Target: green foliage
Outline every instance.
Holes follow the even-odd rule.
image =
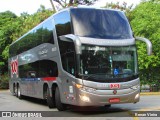
[[[8,74],[5,74],[1,76],[0,74],[0,89],[8,89],[9,87],[9,79]]]
[[[21,22],[22,23],[20,29],[21,27],[21,32],[17,35],[20,35],[16,38],[18,38],[23,35],[37,25],[50,16],[54,13],[54,11],[48,10],[46,10],[44,6],[41,5],[40,7],[35,14],[29,15],[26,13],[21,14],[21,17],[20,15],[19,19]],[[14,41],[16,40],[15,38]]]
[[[16,40],[27,32],[34,27],[47,18],[52,14],[54,13],[53,11],[45,9],[45,7],[44,6],[40,6],[40,7],[35,14],[30,15],[26,13],[22,13],[20,17],[17,16],[13,13],[9,11],[4,12],[0,13],[0,73],[4,74],[5,73],[8,71],[8,56],[9,46],[12,42]]]
[[[52,14],[53,14],[53,11],[49,10],[46,10],[44,6],[40,6],[40,7],[35,14],[30,15],[26,13],[22,13],[20,17],[17,16],[13,13],[9,11],[4,12],[0,13],[0,74],[2,74],[1,78],[0,79],[0,88],[8,88],[8,76],[4,73],[7,73],[8,69],[9,45],[14,41],[34,27],[47,18]]]
[[[98,0],[67,0],[69,1],[65,0],[67,1],[61,0],[52,0],[58,3],[60,4],[58,5],[60,5],[64,8],[68,6],[73,6],[74,4],[79,5],[91,5]]]
[[[107,4],[103,7],[105,8],[118,9],[122,11],[125,11],[126,15],[128,12],[129,14],[132,9],[133,5],[132,3],[129,7],[126,2],[123,2],[123,4],[121,6],[119,2],[115,3],[110,2],[112,3],[110,3],[105,3]]]
[[[61,8],[65,8],[71,6],[84,5],[92,5],[97,1],[99,0],[64,0],[66,1],[62,0],[50,0],[50,2],[54,11],[56,10],[57,5],[54,5],[53,1],[58,3],[61,7]]]
[[[17,30],[18,29],[16,24],[17,20],[17,16],[13,13],[9,11],[4,12],[0,13],[0,71],[3,75],[4,71],[7,71],[7,62],[8,56],[7,58],[8,53],[5,53],[5,49],[7,45],[8,47],[10,43],[11,44],[13,37],[13,35]]]
[[[143,2],[134,9],[130,14],[130,22],[134,32],[135,36],[141,36],[150,39],[152,43],[153,47],[153,55],[149,56],[146,55],[146,45],[139,42],[137,42],[138,52],[138,56],[139,56],[138,60],[139,62],[140,76],[144,83],[149,84],[158,84],[159,80],[159,74],[155,74],[158,73],[160,73],[160,70],[157,68],[160,68],[160,50],[159,52],[160,40],[160,3],[155,2],[155,0],[150,0],[146,2]]]
[[[160,54],[159,50],[160,40],[160,4],[159,4],[152,2],[143,2],[133,10],[130,17],[131,22],[130,22],[132,27],[135,34],[135,36],[140,36],[145,37],[151,40],[151,41],[153,45],[153,54],[152,56],[148,56],[145,54],[145,50],[146,46],[143,45],[145,44],[137,44],[139,49],[138,53],[139,55],[140,70],[141,69],[147,69],[150,67],[154,67],[158,65],[160,65]],[[142,64],[143,62],[143,66]]]

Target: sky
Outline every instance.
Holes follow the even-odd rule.
[[[8,10],[11,11],[17,15],[19,15],[24,12],[27,12],[28,14],[32,14],[36,12],[37,12],[37,11],[40,7],[40,5],[44,5],[46,9],[52,8],[51,7],[50,0],[0,0],[0,12],[3,12]],[[98,3],[97,1],[95,6],[97,7],[101,7],[105,5],[107,1],[108,2],[110,3],[111,2],[115,3],[119,2],[121,3],[125,2],[129,5],[131,5],[133,3],[135,5],[139,4],[141,0],[98,0]]]

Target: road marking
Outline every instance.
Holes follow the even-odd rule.
[[[132,111],[128,111],[128,113],[130,116],[133,117],[133,120],[139,120],[139,118],[133,115]],[[133,117],[134,116],[134,117]]]
[[[133,120],[139,120],[139,118],[137,117],[133,117]]]

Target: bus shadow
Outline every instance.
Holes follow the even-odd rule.
[[[97,107],[82,107],[72,106],[68,106],[67,110],[63,111],[55,111],[56,108],[53,108],[53,111],[50,111],[49,107],[48,110],[48,114],[51,114],[51,116],[60,117],[132,117],[127,113],[129,113],[129,109],[123,109],[119,107],[112,105],[114,106],[108,107],[103,107],[105,106]],[[26,96],[23,96],[23,100],[24,100],[31,103],[38,104],[44,106],[48,107],[47,106],[47,104],[46,100],[39,99]],[[50,113],[51,112],[53,113]]]
[[[65,111],[69,113],[67,114],[72,114],[76,116],[81,116],[96,117],[98,116],[103,117],[129,117],[131,116],[127,113],[129,113],[129,109],[122,109],[118,107],[72,107],[67,111]]]
[[[25,96],[24,96],[21,98],[25,101],[32,103],[41,105],[46,106],[47,106],[47,104],[46,100],[36,98]]]

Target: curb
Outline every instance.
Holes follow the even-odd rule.
[[[9,91],[9,89],[0,89],[0,91]]]
[[[160,95],[160,92],[141,92],[140,95]]]

